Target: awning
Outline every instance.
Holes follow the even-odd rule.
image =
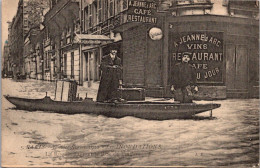
[[[107,44],[113,42],[113,39],[110,38],[104,35],[99,35],[83,34],[76,34],[74,39],[74,43],[88,45],[98,45]]]

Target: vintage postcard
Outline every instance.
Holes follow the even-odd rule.
[[[2,0],[2,30],[1,87],[2,95],[1,104],[2,130],[1,167],[156,167],[259,167],[259,0],[253,0]]]

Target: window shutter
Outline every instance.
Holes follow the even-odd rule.
[[[123,6],[122,4],[123,8],[123,11],[128,9],[128,0],[123,0]]]

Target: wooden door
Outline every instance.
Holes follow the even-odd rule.
[[[230,44],[227,45],[226,60],[226,81],[227,91],[228,97],[246,97],[248,93],[248,53],[247,46],[243,45],[237,45],[237,46]]]
[[[226,86],[228,90],[236,89],[235,88],[235,46],[231,44],[226,45],[227,48],[226,53]]]
[[[248,57],[247,50],[246,46],[237,46],[236,49],[236,81],[235,85],[236,89],[247,90],[248,88]]]

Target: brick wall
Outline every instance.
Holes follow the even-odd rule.
[[[145,78],[145,68],[144,63],[145,65],[146,51],[146,43],[147,37],[145,31],[146,33],[146,26],[140,24],[139,26],[135,27],[133,27],[129,29],[123,33],[123,66],[124,64],[123,71],[123,80],[125,85],[144,86],[145,84],[144,80]]]

